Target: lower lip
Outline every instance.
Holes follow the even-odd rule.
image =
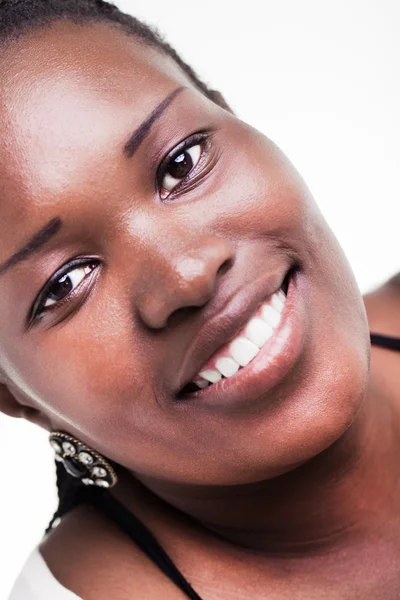
[[[305,339],[306,325],[304,305],[302,297],[299,291],[299,284],[302,278],[301,274],[297,270],[290,279],[285,306],[283,310],[280,322],[272,337],[249,364],[241,369],[232,377],[223,379],[205,388],[180,397],[178,402],[186,404],[193,403],[209,406],[215,408],[239,408],[249,404],[263,396],[283,381],[295,365],[301,355]]]

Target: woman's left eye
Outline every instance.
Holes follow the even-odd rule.
[[[203,143],[197,140],[193,140],[191,145],[187,145],[176,151],[172,157],[166,159],[165,166],[160,167],[161,174],[159,178],[159,186],[161,198],[166,199],[175,189],[180,184],[189,177],[191,173],[199,163],[202,157],[203,151]]]

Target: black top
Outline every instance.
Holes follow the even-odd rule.
[[[138,519],[105,490],[93,497],[93,502],[113,521],[121,528],[124,533],[130,537],[135,544],[160,568],[163,573],[185,593],[187,597],[196,600],[202,600],[186,579],[178,569],[153,535],[142,522]],[[372,333],[370,336],[372,344],[384,347],[393,350],[400,350],[400,338],[395,338]]]

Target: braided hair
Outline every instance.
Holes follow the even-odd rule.
[[[148,26],[132,16],[121,11],[112,3],[101,0],[0,0],[0,44],[7,44],[19,38],[32,31],[46,27],[57,21],[68,21],[80,24],[95,22],[106,23],[120,28],[127,33],[134,36],[147,45],[158,49],[171,57],[179,65],[196,87],[206,96],[218,104],[220,103],[216,92],[210,89],[201,81],[192,68],[183,61],[177,53],[165,40],[156,29]],[[92,501],[93,491],[89,486],[85,486],[66,473],[62,465],[56,461],[57,483],[59,502],[58,507],[46,531],[50,531],[63,516],[79,504]]]

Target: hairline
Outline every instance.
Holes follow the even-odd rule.
[[[162,55],[169,57],[179,68],[190,83],[206,97],[218,105],[212,96],[212,90],[208,89],[207,85],[193,77],[187,72],[179,62],[180,57],[177,55],[178,61],[175,56],[168,51],[168,43],[165,48],[162,40],[158,43],[152,39],[147,39],[139,33],[132,30],[128,24],[105,18],[103,15],[93,15],[61,14],[25,22],[23,27],[15,27],[2,36],[0,33],[0,47],[12,47],[14,43],[22,42],[26,37],[29,40],[40,34],[42,30],[50,30],[60,23],[71,24],[79,26],[86,26],[103,25],[124,34],[132,40],[132,38],[144,47],[155,49]],[[170,49],[174,52],[173,48]]]

